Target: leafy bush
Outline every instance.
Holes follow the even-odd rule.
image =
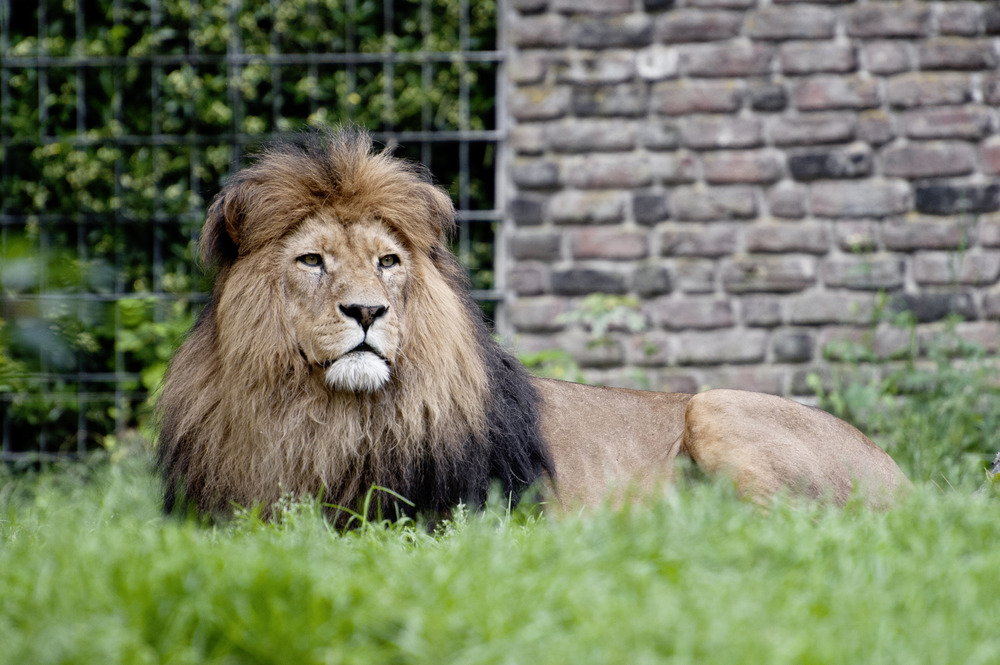
[[[416,138],[396,150],[402,156],[426,162],[452,194],[471,210],[493,208],[492,144],[487,140],[470,142],[465,155],[458,142],[424,140],[438,132],[493,130],[496,62],[464,61],[453,52],[495,48],[495,2],[399,0],[390,6],[371,0],[345,4],[339,0],[203,0],[166,0],[156,3],[95,0],[82,5],[46,0],[39,3],[6,3],[3,8],[5,93],[0,110],[0,204],[5,226],[0,237],[0,316],[7,320],[0,355],[21,367],[19,387],[0,381],[0,413],[7,451],[80,451],[100,445],[113,430],[145,424],[142,405],[168,357],[203,303],[210,284],[194,266],[194,244],[206,204],[234,169],[265,140],[315,125],[353,121],[391,138],[409,132]],[[460,246],[477,288],[492,287],[492,228],[489,223],[471,224]]]

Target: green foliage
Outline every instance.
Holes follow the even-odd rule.
[[[634,333],[643,332],[649,327],[645,318],[639,310],[640,303],[636,297],[602,293],[592,293],[584,297],[574,310],[559,315],[558,322],[568,324],[581,324],[589,330],[594,344],[606,343],[608,332],[612,329],[621,329]]]
[[[122,464],[72,467],[59,474],[0,479],[0,663],[378,663],[907,663],[986,663],[995,661],[994,637],[1000,602],[992,584],[1000,561],[996,499],[923,486],[885,515],[852,505],[841,509],[776,500],[766,512],[736,499],[731,487],[703,483],[684,488],[659,502],[560,518],[459,511],[434,533],[409,525],[385,524],[341,534],[330,529],[316,503],[286,501],[279,521],[266,523],[248,518],[210,527],[158,514],[157,484],[138,457]]]
[[[996,366],[983,348],[960,338],[954,329],[958,321],[952,321],[937,335],[918,338],[915,322],[910,321],[911,344],[899,355],[894,363],[871,364],[876,359],[870,346],[858,345],[848,352],[841,346],[837,357],[849,359],[853,364],[840,365],[832,375],[832,386],[826,388],[818,375],[810,376],[810,384],[820,397],[821,406],[850,422],[869,435],[892,455],[912,479],[939,483],[969,489],[982,482],[984,467],[999,447],[995,432],[1000,431],[1000,385],[996,382]]]
[[[0,399],[0,419],[11,423],[11,438],[24,450],[68,451],[80,449],[79,432],[85,432],[85,447],[99,446],[118,428],[146,425],[144,398],[162,375],[165,362],[189,325],[210,283],[193,266],[193,250],[207,201],[219,190],[226,176],[266,139],[313,125],[353,121],[380,133],[492,130],[496,63],[461,60],[454,51],[494,49],[496,2],[398,0],[386,16],[384,3],[371,0],[242,0],[131,2],[100,0],[85,2],[5,3],[5,94],[0,105],[1,212],[9,219],[0,237],[0,297],[8,323],[0,342],[3,377],[17,370],[20,383],[0,382],[9,399]],[[440,182],[457,198],[460,179],[467,184],[464,203],[473,209],[491,209],[493,147],[484,141],[470,144],[466,173],[456,143],[399,145],[397,155],[429,162]],[[476,288],[492,288],[492,224],[476,223],[461,244]],[[343,58],[350,53],[360,56],[353,64]]]

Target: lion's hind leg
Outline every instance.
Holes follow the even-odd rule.
[[[710,474],[722,473],[732,478],[741,494],[756,500],[764,500],[784,489],[809,497],[843,504],[854,492],[860,492],[870,506],[887,506],[900,487],[910,484],[891,457],[853,426],[825,412],[773,395],[731,390],[712,390],[694,396],[686,406],[683,448],[703,470]]]

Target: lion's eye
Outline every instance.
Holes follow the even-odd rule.
[[[382,268],[390,268],[395,266],[399,264],[400,260],[398,256],[394,254],[384,255],[380,260],[379,263]]]
[[[319,254],[311,253],[297,257],[297,261],[308,267],[321,267],[323,264],[323,259]]]

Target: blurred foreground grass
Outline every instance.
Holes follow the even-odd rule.
[[[996,663],[996,624],[1000,603],[995,581],[1000,562],[997,498],[920,483],[910,497],[883,515],[852,506],[840,509],[779,500],[767,511],[738,500],[725,484],[694,482],[655,504],[557,519],[495,510],[457,517],[433,534],[410,525],[374,525],[345,534],[332,532],[312,504],[289,504],[277,524],[262,524],[250,514],[216,527],[159,515],[157,484],[142,456],[113,463],[98,461],[53,473],[0,477],[0,663],[907,663]]]

